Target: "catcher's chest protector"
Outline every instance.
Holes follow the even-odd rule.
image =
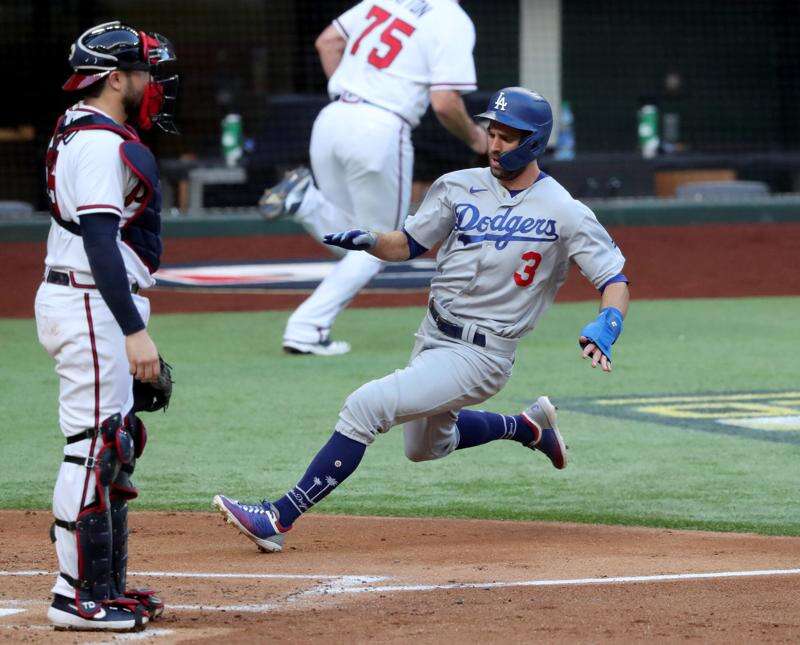
[[[62,140],[74,133],[83,130],[107,130],[115,133],[123,139],[119,149],[121,159],[137,179],[138,183],[132,193],[126,196],[126,205],[133,203],[139,204],[135,214],[129,218],[121,230],[121,239],[133,249],[152,274],[159,268],[162,251],[160,214],[162,202],[159,173],[157,163],[152,153],[140,140],[135,130],[127,126],[121,126],[111,119],[99,114],[92,114],[72,121],[65,126],[63,116],[56,126],[51,146],[48,152],[48,159],[55,155],[57,147]],[[51,215],[58,224],[75,234],[80,235],[80,225],[62,220],[56,206],[51,205]]]

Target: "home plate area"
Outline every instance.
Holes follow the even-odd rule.
[[[155,275],[158,288],[237,289],[272,291],[312,290],[330,273],[337,261],[284,260],[243,263],[205,263],[162,267]],[[435,262],[430,259],[418,259],[402,263],[390,264],[367,285],[366,291],[407,290],[426,290],[435,272]]]
[[[282,554],[261,554],[255,546],[212,513],[134,512],[131,516],[131,585],[157,588],[167,604],[165,614],[142,633],[111,635],[54,633],[45,616],[56,564],[46,532],[52,517],[47,511],[0,511],[0,641],[64,643],[146,639],[161,642],[304,642],[579,642],[663,640],[716,642],[791,641],[800,633],[800,597],[798,593],[800,538],[538,522],[412,518],[357,517],[310,514],[290,534]]]

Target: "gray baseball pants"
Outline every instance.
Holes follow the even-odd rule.
[[[347,398],[341,411],[335,430],[352,439],[370,446],[378,433],[385,433],[397,424],[403,424],[405,453],[412,462],[442,458],[457,448],[459,437],[456,422],[458,412],[461,408],[482,403],[501,390],[511,375],[514,351],[490,351],[467,342],[449,337],[440,332],[428,313],[420,326],[408,365],[382,378],[371,381],[360,387]]]

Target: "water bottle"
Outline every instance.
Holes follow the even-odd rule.
[[[638,133],[640,150],[643,158],[652,158],[656,156],[658,152],[660,144],[658,122],[658,108],[654,105],[650,104],[646,104],[639,109],[638,116]]]
[[[221,143],[222,153],[226,166],[233,167],[237,165],[242,156],[243,148],[243,135],[241,115],[232,113],[225,116],[221,125]]]
[[[562,104],[559,126],[559,130],[556,148],[555,159],[562,160],[570,160],[575,158],[575,152],[574,117],[569,102],[565,101]]]

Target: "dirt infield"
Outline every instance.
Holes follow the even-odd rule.
[[[628,258],[625,271],[631,280],[633,298],[723,297],[800,294],[800,273],[797,269],[797,250],[800,246],[800,223],[770,224],[765,223],[674,227],[619,227],[610,230]],[[174,264],[211,260],[228,261],[325,257],[325,250],[306,236],[254,236],[250,237],[176,238],[165,240],[164,264]],[[32,317],[34,295],[42,276],[45,251],[43,243],[18,242],[1,244],[5,287],[0,292],[0,317]],[[216,311],[292,309],[302,301],[304,294],[236,293],[205,293],[150,290],[149,295],[155,313],[194,311]],[[360,294],[354,301],[354,307],[424,305],[426,293],[414,292]],[[596,292],[573,270],[573,274],[559,294],[559,301],[596,299]]]
[[[133,584],[149,584],[161,590],[169,608],[147,631],[156,642],[421,642],[591,642],[670,641],[737,642],[796,642],[800,630],[800,538],[795,538],[550,523],[383,518],[309,515],[287,537],[287,548],[282,554],[262,554],[217,515],[190,513],[134,513],[131,561]],[[31,642],[76,642],[76,635],[54,634],[46,624],[45,612],[56,561],[46,536],[50,513],[2,511],[0,523],[0,639]],[[102,640],[83,636],[81,642]]]

